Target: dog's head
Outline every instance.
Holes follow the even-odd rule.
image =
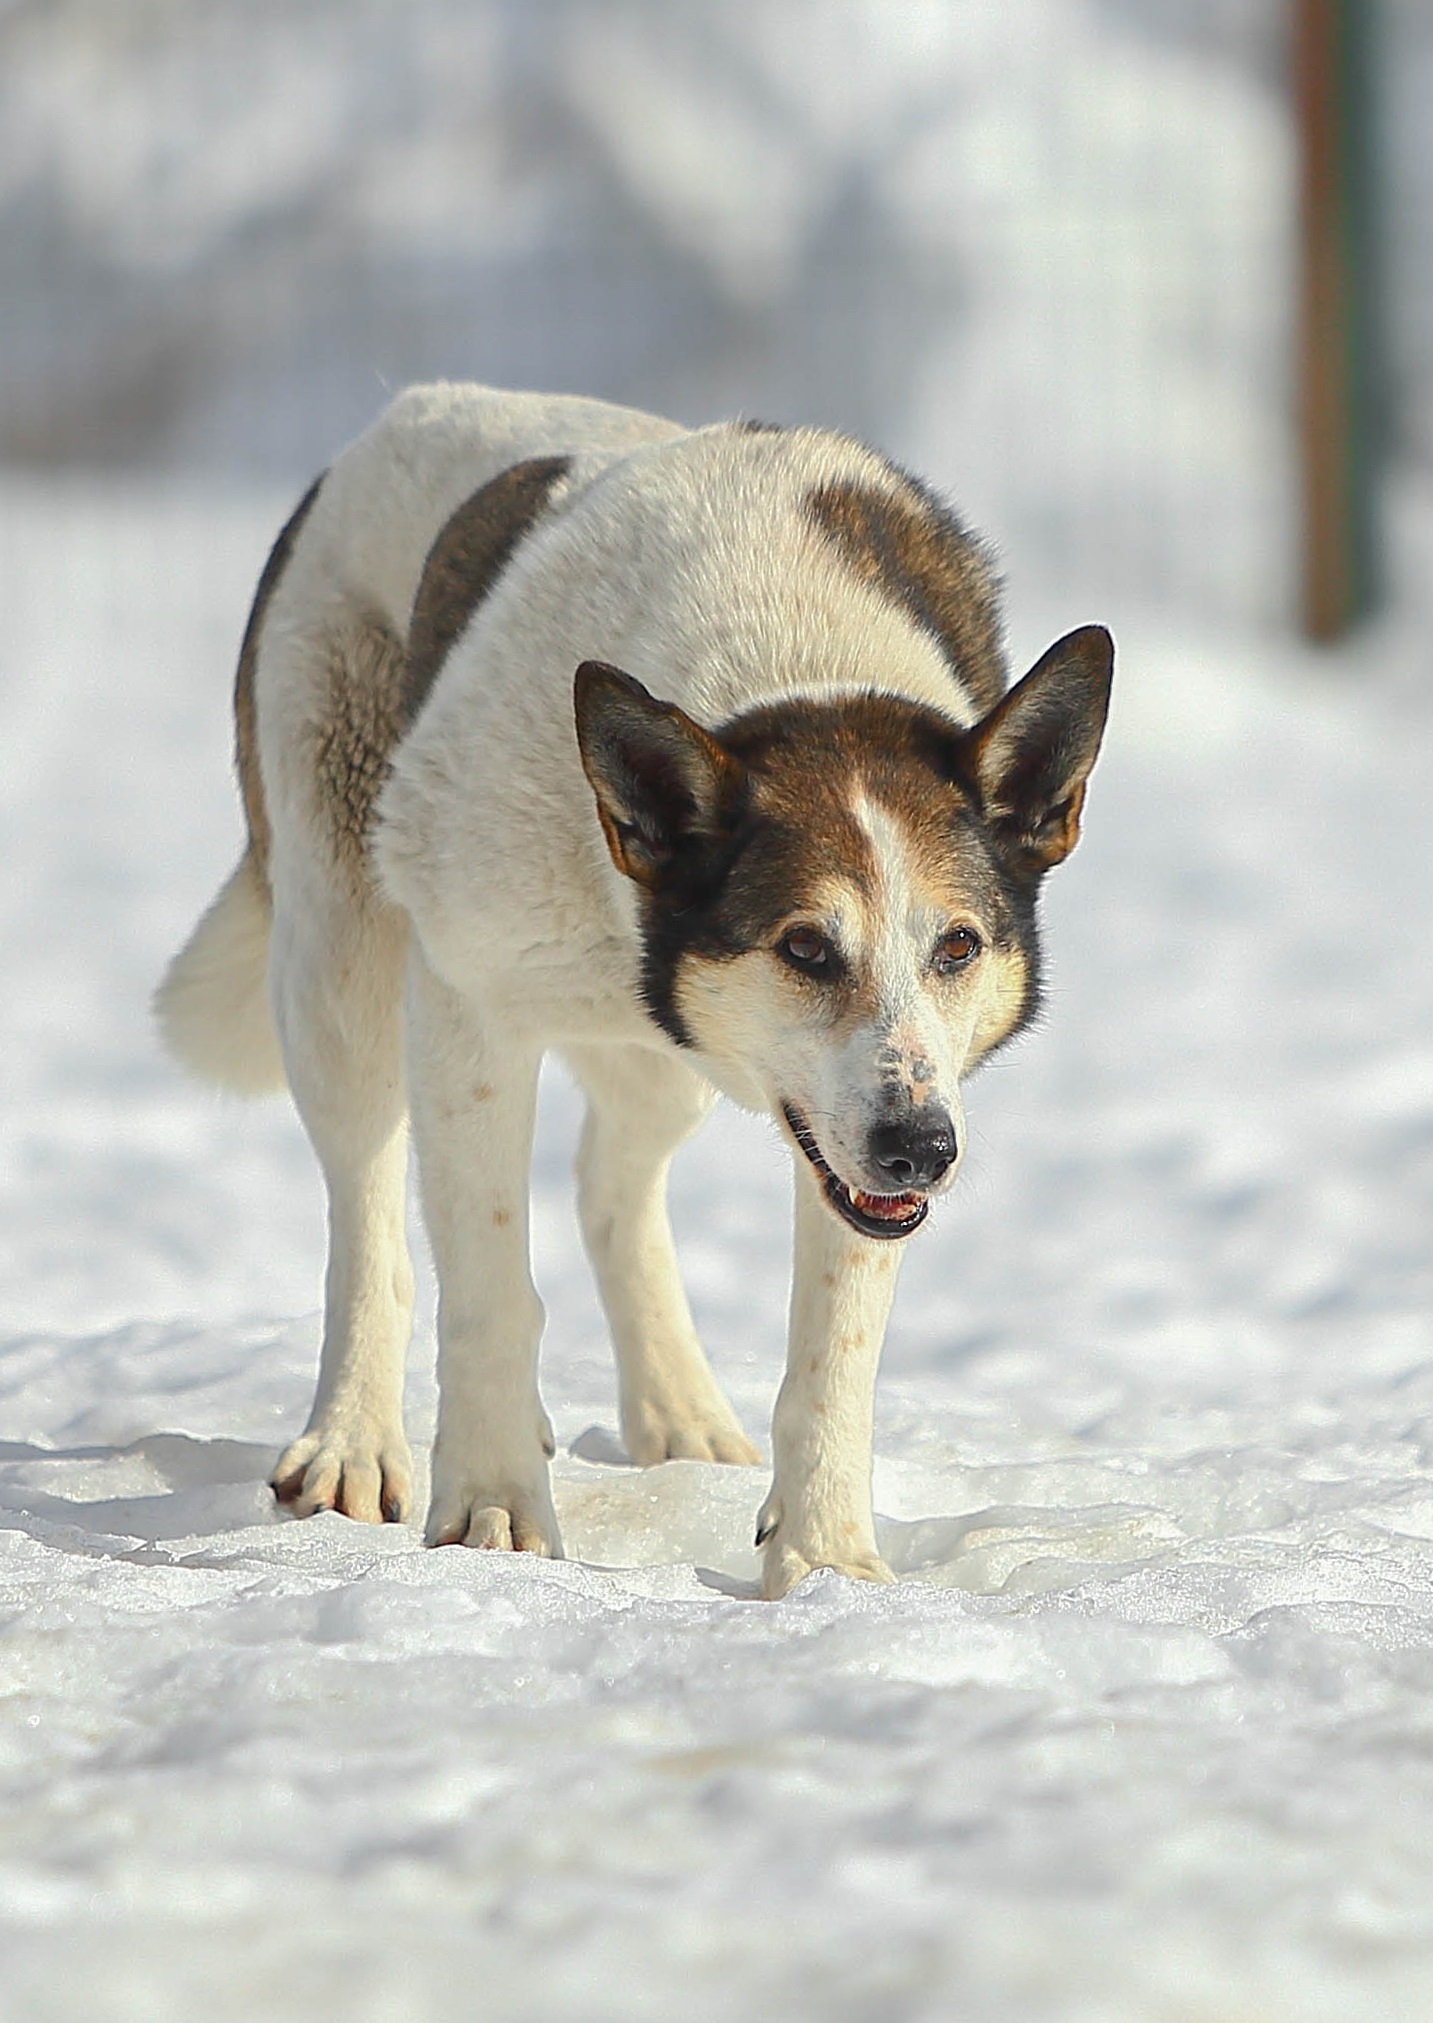
[[[1089,626],[1062,638],[983,720],[967,730],[927,707],[879,693],[790,701],[744,713],[712,732],[617,669],[587,661],[576,672],[577,740],[613,862],[641,891],[645,998],[655,1020],[733,1099],[776,1116],[844,1219],[867,1237],[905,1237],[923,1222],[931,1197],[951,1183],[964,1148],[960,1079],[1031,1018],[1038,994],[1035,898],[1042,875],[1071,851],[1107,711],[1113,648],[1107,631]]]

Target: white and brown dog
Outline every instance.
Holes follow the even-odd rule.
[[[438,1283],[440,1408],[427,1535],[431,1542],[559,1553],[536,1363],[543,1313],[528,1270],[527,1179],[539,1066],[548,1048],[569,1060],[590,1101],[579,1159],[581,1221],[617,1348],[623,1437],[634,1461],[758,1459],[701,1353],[680,1284],[665,1207],[667,1164],[720,1092],[777,1120],[795,1155],[795,1253],[788,1364],[773,1420],[774,1481],[757,1523],[770,1597],[821,1565],[881,1580],[870,1493],[873,1384],[903,1243],[956,1172],[963,1146],[960,1080],[1032,1016],[1038,985],[1034,903],[1043,873],[1070,851],[1107,707],[1112,643],[1097,626],[1070,633],[1006,694],[995,583],[980,547],[922,485],[857,443],[819,430],[723,425],[698,430],[595,402],[445,385],[410,390],[314,486],[282,532],[262,577],[241,653],[236,692],[238,765],[250,839],[246,855],[170,969],[156,1002],[172,1050],[196,1070],[240,1091],[288,1084],[327,1177],[331,1233],[321,1374],[308,1428],[278,1461],[274,1488],[301,1513],[333,1508],[369,1522],[406,1517],[413,1493],[401,1391],[413,1296],[403,1211],[410,1107]]]

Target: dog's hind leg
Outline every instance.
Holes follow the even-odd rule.
[[[632,1459],[647,1466],[673,1457],[753,1464],[761,1458],[724,1398],[698,1341],[680,1280],[666,1207],[667,1174],[672,1155],[708,1113],[715,1096],[708,1083],[681,1061],[636,1045],[570,1047],[564,1050],[588,1095],[589,1107],[578,1158],[579,1204],[585,1242],[597,1277],[618,1357],[622,1434]]]
[[[458,1544],[562,1556],[547,1470],[553,1437],[537,1391],[537,1356],[544,1315],[528,1265],[528,1209],[532,1137],[541,1049],[507,1019],[454,990],[433,974],[415,948],[410,965],[409,1004],[412,1115],[427,1226],[439,1282],[439,1411],[427,1536],[433,1545]]]
[[[401,1024],[407,929],[401,914],[331,889],[278,898],[273,945],[274,1002],[287,1075],[305,1128],[321,1163],[328,1189],[330,1241],[320,1379],[307,1429],[281,1456],[272,1478],[277,1495],[302,1515],[329,1508],[368,1522],[404,1519],[412,1507],[412,1467],[402,1421],[402,1379],[412,1317],[413,1277],[404,1228],[407,1150]]]

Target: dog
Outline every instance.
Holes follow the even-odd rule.
[[[177,1058],[235,1091],[289,1087],[328,1184],[330,1237],[320,1375],[311,1418],[272,1476],[277,1497],[301,1515],[331,1509],[368,1522],[408,1519],[414,1495],[401,1392],[414,1289],[403,1220],[410,1118],[438,1283],[439,1408],[427,1541],[559,1555],[548,1463],[555,1446],[536,1380],[543,1311],[528,1272],[527,1191],[537,1078],[548,1049],[568,1060],[588,1100],[578,1162],[580,1220],[617,1351],[622,1436],[632,1460],[759,1461],[700,1350],[678,1276],[664,1196],[669,1160],[721,1094],[775,1120],[795,1168],[794,1265],[787,1368],[774,1411],[772,1486],[756,1520],[766,1597],[780,1598],[816,1567],[888,1581],[874,1533],[870,1480],[875,1374],[903,1247],[956,1176],[965,1149],[961,1080],[1030,1022],[1040,993],[1035,901],[1044,874],[1072,849],[1108,706],[1114,647],[1103,627],[1073,630],[1008,688],[997,583],[984,547],[921,481],[839,433],[738,422],[695,429],[602,402],[446,384],[410,389],[309,489],[264,567],[240,652],[234,714],[248,848],[156,992],[157,1018]]]

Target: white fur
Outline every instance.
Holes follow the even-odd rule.
[[[246,853],[170,966],[153,1002],[166,1046],[189,1071],[240,1094],[253,1096],[285,1086],[284,1064],[269,1009],[267,983],[271,915],[266,894],[250,853]]]
[[[795,1190],[795,1248],[788,1362],[773,1421],[773,1484],[758,1521],[758,1538],[766,1544],[763,1589],[771,1598],[784,1594],[816,1566],[835,1566],[855,1578],[889,1582],[893,1578],[876,1546],[871,1493],[871,1461],[876,1373],[901,1257],[899,1245],[866,1241],[833,1216],[808,1165],[797,1162]]]
[[[700,1352],[680,1289],[664,1202],[667,1161],[713,1101],[713,1082],[740,1100],[770,1105],[783,1075],[760,1003],[746,1056],[731,1000],[722,1009],[731,1041],[694,1061],[665,1039],[639,1001],[635,895],[606,852],[573,735],[572,671],[585,658],[615,662],[707,724],[762,702],[878,687],[974,719],[935,642],[854,575],[800,507],[813,485],[838,476],[888,488],[891,475],[869,452],[817,432],[698,431],[595,403],[440,386],[409,392],[333,466],[297,539],[262,628],[255,685],[263,786],[272,829],[270,989],[287,1076],[330,1188],[331,1242],[321,1380],[308,1428],[277,1466],[302,1511],[335,1505],[363,1518],[405,1512],[412,1490],[400,1395],[413,1287],[402,1231],[408,1109],[439,1280],[440,1407],[428,1538],[559,1553],[535,1365],[543,1313],[528,1272],[527,1195],[535,1084],[545,1050],[571,1058],[592,1102],[580,1163],[582,1218],[619,1356],[623,1434],[635,1459],[756,1459]],[[870,1519],[871,1391],[901,1246],[865,1241],[837,1219],[799,1159],[789,1370],[777,1410],[764,1589],[777,1596],[817,1564],[884,1579]],[[521,458],[556,452],[577,457],[556,509],[529,535],[449,656],[422,713],[396,753],[373,828],[371,880],[343,861],[312,754],[334,667],[375,624],[403,639],[426,553],[447,517],[480,483]],[[181,1057],[236,1084],[261,1081],[274,1062],[257,996],[266,947],[251,888],[231,881],[166,984],[161,1015]],[[931,1014],[912,978],[910,906],[892,823],[874,808],[864,814],[889,886],[880,1026],[862,1041],[938,1061],[940,1094],[953,1107],[964,1045]],[[831,1060],[819,1048],[783,1071],[821,1084],[807,1100],[844,1113],[870,1062]]]
[[[813,1124],[824,1155],[847,1184],[863,1185],[863,1151],[883,1088],[895,1083],[914,1099],[944,1108],[956,1129],[957,1155],[939,1184],[947,1190],[956,1177],[964,1142],[960,1080],[969,1065],[981,996],[991,971],[979,968],[957,985],[933,977],[929,957],[939,937],[953,923],[913,877],[901,825],[886,809],[858,793],[852,811],[870,843],[875,869],[874,903],[850,904],[832,924],[832,937],[852,967],[873,979],[876,1015],[851,1034],[843,1048],[811,1047],[804,1089],[789,1079],[786,1094]]]

